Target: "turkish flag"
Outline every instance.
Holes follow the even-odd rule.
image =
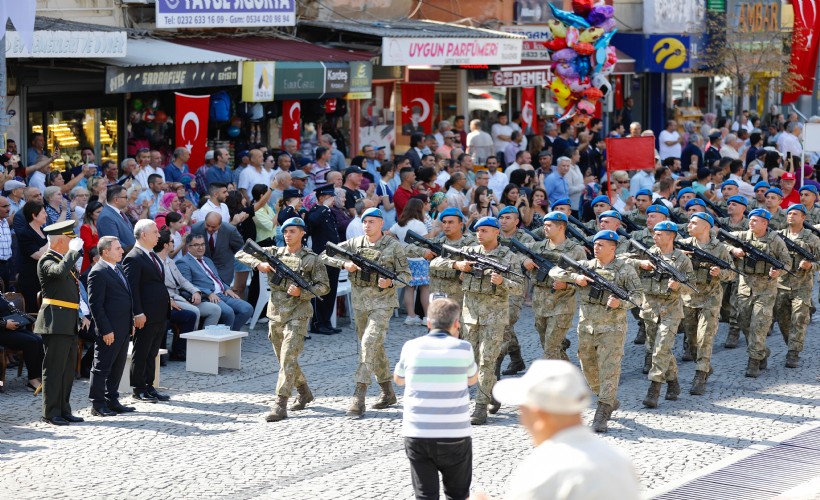
[[[401,124],[402,135],[410,136],[414,133],[422,133],[427,134],[432,133],[433,123],[434,84],[402,84],[401,88],[402,98],[402,115]]]
[[[297,142],[297,148],[300,144],[301,134],[301,105],[300,100],[284,100],[282,106],[282,141],[289,139],[295,139]]]
[[[816,0],[792,0],[794,12],[794,22],[791,61],[791,71],[797,75],[796,82],[796,87],[793,91],[783,93],[782,104],[788,104],[795,102],[800,95],[811,94],[814,88],[815,78],[815,71],[817,66],[820,29],[820,2]]]
[[[210,95],[196,96],[175,93],[176,97],[176,147],[186,147],[191,155],[188,163],[191,174],[204,164],[207,147],[207,141],[209,110]]]
[[[654,155],[655,147],[655,137],[642,137],[610,138],[605,139],[606,145],[607,171],[626,170],[632,170],[655,169]]]
[[[521,109],[522,127],[526,136],[530,130],[533,135],[538,135],[538,124],[535,100],[535,87],[521,88]]]

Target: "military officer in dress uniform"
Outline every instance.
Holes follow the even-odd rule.
[[[38,261],[37,270],[42,292],[42,302],[33,331],[42,335],[45,351],[42,376],[43,411],[41,420],[56,425],[67,425],[85,420],[73,415],[69,401],[73,383],[77,353],[77,337],[80,320],[80,293],[78,277],[75,264],[82,255],[83,242],[74,232],[74,220],[69,220],[46,226],[43,230],[48,239],[49,249]],[[82,319],[83,323],[88,324],[88,319]]]
[[[337,243],[341,241],[335,218],[330,208],[335,201],[335,189],[333,184],[326,184],[314,190],[317,202],[306,215],[305,219],[307,231],[311,238],[313,252],[319,255],[324,251],[327,243]],[[320,302],[311,298],[314,313],[310,323],[310,332],[325,335],[330,335],[340,333],[342,329],[334,328],[331,323],[337,291],[340,269],[330,266],[325,266],[329,282],[329,291]]]

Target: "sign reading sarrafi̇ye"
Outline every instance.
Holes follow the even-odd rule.
[[[156,28],[244,27],[259,26],[295,26],[295,0],[156,0]]]
[[[520,64],[522,49],[522,39],[459,38],[396,38],[384,37],[382,41],[382,66],[435,65],[441,66],[452,65],[471,65],[476,64],[501,65]]]

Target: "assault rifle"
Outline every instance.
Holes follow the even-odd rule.
[[[505,265],[484,255],[450,246],[446,244],[441,245],[445,256],[449,258],[457,258],[461,260],[474,262],[470,274],[477,278],[483,277],[485,270],[489,269],[500,274],[507,274],[519,277],[525,280],[526,276],[513,270],[513,265]]]
[[[546,238],[537,235],[537,234],[530,230],[525,228],[521,228],[524,232],[533,238],[536,242],[541,241],[542,241]]]
[[[791,275],[797,278],[797,275],[787,269],[785,264],[773,256],[766,253],[758,249],[746,242],[739,239],[724,229],[719,229],[717,235],[720,240],[728,243],[735,247],[742,249],[745,254],[745,259],[751,268],[759,262],[763,262],[767,263],[773,268],[777,270],[782,270]]]
[[[427,249],[440,256],[443,252],[440,244],[436,243],[431,240],[425,238],[412,230],[408,230],[405,236],[405,241],[419,246]]]
[[[690,281],[687,275],[676,268],[671,264],[659,256],[651,253],[648,248],[641,243],[634,239],[630,240],[630,242],[633,246],[644,254],[651,261],[655,268],[656,272],[660,275],[666,275],[678,282],[688,287],[698,294],[699,292],[695,287],[691,285]]]
[[[589,255],[593,255],[594,251],[594,246],[592,242],[588,239],[576,228],[572,224],[567,224],[566,230],[569,235],[570,236],[580,242],[584,247]]]
[[[388,269],[374,261],[348,251],[333,243],[326,243],[326,249],[327,255],[332,257],[336,256],[340,256],[352,262],[359,267],[362,280],[366,281],[370,281],[372,273],[384,278],[399,282],[406,286],[410,285],[400,278],[398,274]]]
[[[728,217],[727,212],[721,208],[716,204],[701,194],[696,194],[697,198],[703,201],[708,208],[712,210],[717,217]]]
[[[786,245],[788,250],[793,253],[800,255],[803,259],[808,261],[817,263],[818,261],[816,256],[783,234],[777,231],[775,232],[783,241]]]
[[[515,239],[512,239],[506,244],[513,252],[522,254],[532,260],[537,265],[537,272],[535,280],[538,282],[545,282],[548,276],[548,272],[555,265],[543,256],[532,251],[519,241]]]
[[[595,231],[585,225],[578,219],[572,215],[567,215],[568,221],[575,225],[580,229],[588,236],[594,236]]]
[[[623,222],[625,226],[627,231],[631,232],[638,231],[641,229],[638,225],[627,216],[624,214],[622,214],[622,222]]]
[[[706,251],[692,245],[675,240],[674,245],[681,250],[690,253],[690,256],[693,260],[707,263],[725,270],[730,270],[736,273],[746,275],[745,273],[728,262]],[[708,280],[712,279],[710,274]]]
[[[270,254],[266,251],[254,241],[248,238],[242,248],[241,251],[252,256],[261,261],[268,263],[274,269],[274,275],[270,278],[274,285],[279,285],[284,280],[289,280],[295,285],[313,295],[318,300],[323,300],[313,288],[312,284],[290,267],[275,256]]]
[[[560,258],[563,263],[569,268],[585,276],[593,282],[590,292],[590,296],[594,298],[600,297],[600,295],[604,290],[608,292],[619,300],[628,302],[639,308],[630,298],[627,290],[608,280],[595,271],[584,267],[572,258],[562,254]]]
[[[813,225],[807,221],[804,221],[803,226],[804,228],[809,230],[819,237],[820,237],[820,229],[818,229]]]

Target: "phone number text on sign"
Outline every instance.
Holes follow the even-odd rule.
[[[211,27],[222,27],[229,26],[233,27],[250,26],[295,26],[295,15],[290,13],[276,14],[226,13],[228,14],[161,14],[156,17],[157,28]]]

